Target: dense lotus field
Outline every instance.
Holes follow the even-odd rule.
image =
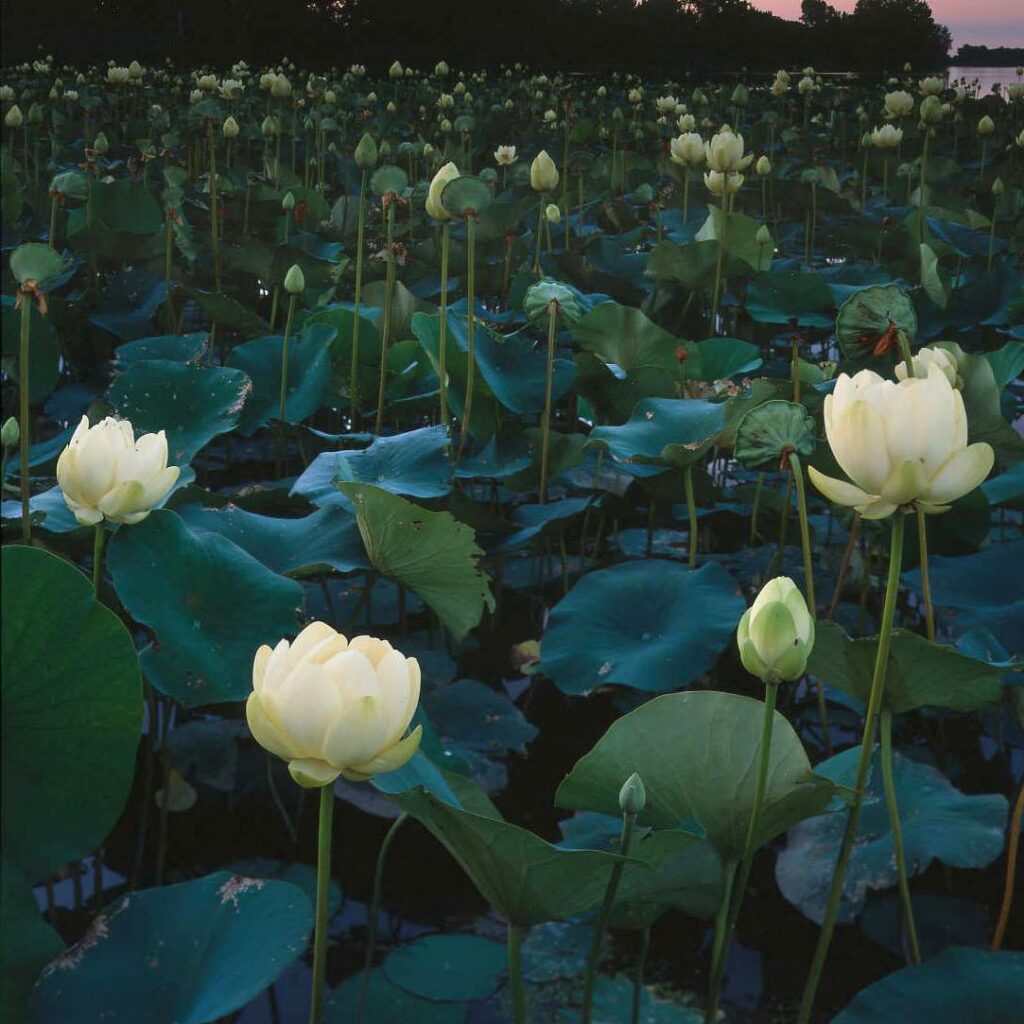
[[[3,430],[2,1000],[9,1022],[482,1024],[957,1023],[1019,1021],[1024,964],[1018,845],[1024,801],[1024,443],[1019,432],[1024,364],[1024,81],[992,95],[905,69],[889,80],[799,72],[671,82],[498,70],[330,69],[65,67],[50,58],[2,70]]]

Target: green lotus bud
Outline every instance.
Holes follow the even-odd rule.
[[[814,621],[799,590],[789,577],[776,577],[766,584],[741,619],[737,631],[737,641],[742,662],[746,670],[766,683],[797,680],[803,673],[814,642]]]
[[[402,66],[397,59],[390,67],[388,73],[390,78],[395,79],[402,77],[404,73]]]
[[[386,158],[391,155],[391,145],[387,140],[383,140],[379,147],[379,154],[381,158]]]
[[[294,195],[290,190],[283,197],[281,201],[281,208],[283,212],[286,212],[294,210],[296,203]]]
[[[943,118],[945,111],[944,106],[936,95],[931,94],[924,97],[919,108],[919,115],[921,123],[925,125],[933,125],[939,123]]]
[[[991,135],[995,129],[995,124],[993,120],[990,116],[986,115],[979,120],[977,127],[977,133],[981,136]]]
[[[557,185],[559,180],[559,172],[551,157],[543,149],[535,158],[531,165],[530,173],[531,187],[538,192],[552,191]]]
[[[304,275],[299,264],[294,264],[288,271],[284,280],[284,288],[287,293],[291,295],[296,295],[300,294],[304,291],[305,285]]]
[[[225,120],[222,127],[223,136],[228,139],[236,138],[239,134],[240,129],[238,124],[233,116],[228,116]]]
[[[561,222],[561,212],[556,204],[550,202],[545,209],[545,219],[549,224],[556,225]]]
[[[758,229],[755,236],[755,241],[760,245],[768,245],[773,241],[769,230],[765,224],[762,224]]]
[[[991,187],[991,191],[994,196],[999,197],[1003,195],[1005,190],[1004,184],[1001,178],[997,177],[994,181]]]
[[[269,115],[264,118],[261,124],[261,132],[264,137],[272,136],[276,134],[277,128],[275,119]]]
[[[378,155],[377,147],[373,139],[368,133],[364,133],[355,150],[355,162],[360,169],[366,169],[374,167],[377,163]]]
[[[17,129],[23,124],[24,118],[19,106],[15,103],[8,111],[4,119],[6,126],[13,129]]]
[[[5,421],[0,429],[0,443],[4,447],[13,447],[17,445],[20,439],[20,428],[17,419],[12,416]]]
[[[766,155],[762,155],[758,159],[755,166],[756,173],[761,176],[766,176],[771,174],[772,168],[771,162]]]
[[[100,132],[95,138],[93,145],[93,148],[98,154],[103,155],[109,151],[109,141],[103,132]]]
[[[644,809],[646,802],[646,791],[642,780],[638,774],[634,772],[623,785],[619,794],[619,806],[623,813],[634,817],[640,814]]]

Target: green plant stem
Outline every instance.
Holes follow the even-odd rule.
[[[509,988],[514,1024],[528,1024],[525,990],[522,975],[521,950],[521,931],[520,927],[509,922],[507,929],[507,964],[509,979]]]
[[[358,201],[355,282],[354,288],[349,397],[352,430],[356,429],[359,416],[358,387],[358,368],[361,294],[362,290],[363,256],[365,225],[365,195],[367,176],[367,168],[362,168]]]
[[[813,575],[813,554],[810,541],[806,495],[801,463],[796,452],[791,452],[788,459],[797,493],[798,511],[805,579],[805,598],[812,617],[816,619],[816,604]]]
[[[466,216],[467,239],[467,365],[466,390],[463,408],[463,415],[456,461],[460,458],[468,440],[471,424],[472,401],[475,382],[475,247],[476,216],[471,212]]]
[[[161,796],[158,830],[158,844],[155,874],[155,884],[158,888],[163,885],[164,874],[166,862],[169,801],[165,798],[169,792],[171,765],[169,742],[171,703],[167,699],[160,701],[158,697],[157,702],[160,709]]]
[[[381,435],[384,410],[387,360],[393,316],[392,311],[395,277],[395,264],[393,247],[394,213],[396,198],[392,196],[387,203],[385,248],[387,261],[386,266],[385,293],[381,339],[381,358],[374,434]]]
[[[892,726],[892,712],[884,707],[880,714],[880,755],[883,786],[892,835],[903,921],[909,945],[911,962],[918,965],[921,961],[921,957],[906,867],[904,843],[893,773]]]
[[[219,250],[218,206],[217,192],[216,149],[211,118],[209,125],[208,145],[210,162],[209,190],[210,198],[211,233],[211,243],[215,291],[220,294],[221,288]]]
[[[94,592],[98,599],[102,576],[103,553],[105,540],[104,520],[102,520],[95,525],[94,535],[92,577]]]
[[[797,335],[795,330],[791,340],[791,374],[793,390],[792,395],[792,400],[795,404],[800,402],[801,386],[799,367],[800,362]]]
[[[752,507],[749,540],[751,546],[755,546],[757,535],[757,524],[759,509],[765,477],[765,473],[762,471],[758,473]]]
[[[684,482],[688,514],[688,564],[691,569],[696,568],[699,532],[693,482],[693,465],[687,465],[684,474]]]
[[[379,922],[379,916],[382,900],[383,878],[387,855],[397,833],[409,817],[408,812],[402,812],[390,826],[381,843],[376,861],[371,902],[368,923],[368,934],[364,964],[356,1013],[357,1024],[361,1024],[368,992],[375,953]]]
[[[990,226],[990,233],[987,260],[987,270],[991,271],[994,255],[994,247],[996,227],[996,212],[994,208]]]
[[[535,276],[541,277],[541,267],[540,263],[543,234],[545,205],[545,196],[542,194],[539,201],[539,207],[537,227],[536,231],[537,236],[534,260],[532,271]]]
[[[333,810],[335,797],[332,784],[320,788],[320,799],[318,833],[317,883],[312,986],[309,1016],[309,1024],[320,1024],[323,1018],[323,1006],[327,945],[327,930],[329,911],[329,896]]]
[[[633,982],[630,1024],[640,1024],[640,1006],[646,963],[650,945],[651,926],[649,925],[642,931],[641,948],[637,961]]]
[[[50,248],[56,251],[56,231],[59,203],[59,196],[55,194],[51,200],[51,209],[48,239],[48,243]]]
[[[594,924],[594,928],[586,965],[583,1000],[581,1015],[581,1024],[590,1024],[593,1008],[593,999],[598,967],[605,933],[625,863],[623,859],[618,861],[612,867],[602,904]],[[619,852],[622,858],[628,856],[637,815],[624,812]]]
[[[854,783],[854,798],[848,814],[817,945],[803,993],[797,1024],[808,1024],[838,915],[846,873],[852,853],[870,764],[878,716],[883,696],[903,551],[904,525],[903,513],[898,510],[893,518],[889,570],[879,640]]]
[[[922,509],[918,508],[916,513],[919,538],[919,560],[923,601],[925,614],[926,634],[929,641],[934,643],[936,638],[935,621],[930,582],[927,535],[927,519]]]
[[[166,288],[165,311],[166,330],[168,334],[174,334],[174,315],[172,297],[173,237],[173,219],[171,206],[166,208],[165,215],[164,261],[165,284]]]
[[[438,363],[440,418],[441,426],[448,428],[449,418],[447,394],[447,324],[448,286],[450,226],[447,220],[442,226],[441,263],[440,269],[441,283]]]
[[[553,370],[558,309],[557,300],[552,300],[548,306],[548,323],[544,413],[541,423],[541,454],[539,500],[540,504],[546,504],[549,458],[549,448],[552,408]]]
[[[756,840],[760,814],[762,809],[767,780],[775,709],[779,685],[775,682],[766,682],[762,730],[759,749],[758,772],[753,805],[746,835],[743,854],[739,868],[739,877],[732,894],[727,919],[725,935],[717,962],[712,963],[709,991],[709,1006],[713,1001],[717,1012],[717,1000],[728,952],[739,916],[752,868],[753,859],[757,849]]]
[[[709,991],[708,1000],[705,1012],[705,1024],[715,1024],[718,1014],[720,974],[724,971],[726,941],[730,905],[732,900],[732,894],[738,864],[735,860],[724,864],[724,886],[721,905],[716,916],[711,962],[713,987]],[[716,968],[719,974],[718,980],[714,976]]]
[[[25,544],[31,544],[30,493],[29,451],[30,443],[30,366],[29,349],[32,297],[30,293],[23,291],[20,297],[22,301],[21,308],[18,370],[19,370],[19,389],[20,463],[19,470],[22,528],[22,538]]]
[[[721,230],[719,239],[714,283],[710,315],[710,335],[717,335],[717,314],[721,285],[726,226],[728,214],[728,179],[726,183],[721,200]]]
[[[281,364],[281,378],[279,396],[278,418],[283,425],[285,419],[286,397],[287,399],[289,345],[292,328],[297,295],[289,293],[289,301],[282,347]]]

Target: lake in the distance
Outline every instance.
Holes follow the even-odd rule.
[[[979,83],[979,97],[989,94],[993,85],[998,83],[1004,96],[1008,85],[1017,80],[1016,72],[1014,67],[982,67],[953,65],[948,68],[948,77],[950,82],[966,78],[968,85],[976,79]]]

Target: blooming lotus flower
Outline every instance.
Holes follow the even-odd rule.
[[[943,80],[937,77],[931,76],[920,80],[919,85],[919,89],[922,96],[937,95],[941,93],[943,89]]]
[[[420,668],[415,658],[407,658],[384,640],[362,635],[348,640],[323,622],[312,622],[290,643],[283,639],[273,648],[261,645],[253,662],[253,688],[246,705],[246,718],[255,740],[268,751],[286,760],[293,779],[305,788],[331,785],[340,774],[352,781],[364,781],[376,774],[393,771],[405,764],[419,748],[422,726],[405,735],[418,704],[420,689]]]
[[[738,192],[745,180],[744,174],[717,171],[713,170],[704,173],[704,181],[707,188],[713,195],[721,197],[727,191],[730,195]]]
[[[677,125],[680,132],[684,134],[692,132],[696,126],[696,119],[691,113],[681,113],[677,120]]]
[[[270,87],[271,95],[276,98],[288,98],[292,92],[292,87],[290,81],[283,73],[275,77],[273,82]]]
[[[753,153],[744,157],[744,144],[742,135],[735,133],[728,127],[724,127],[705,144],[705,157],[709,169],[718,172],[734,172],[744,170],[753,160]]]
[[[875,148],[882,149],[896,148],[902,139],[903,135],[902,129],[898,128],[891,124],[887,124],[880,127],[876,127],[870,134],[870,139],[871,143]]]
[[[111,522],[131,524],[141,521],[167,494],[179,477],[179,467],[167,465],[168,449],[165,431],[147,434],[135,439],[131,422],[108,417],[90,428],[88,417],[83,416],[70,441],[57,460],[56,475],[66,504],[80,525],[96,525],[105,518]]]
[[[430,184],[425,204],[426,212],[432,217],[438,220],[445,221],[452,219],[452,214],[442,205],[441,196],[449,182],[459,177],[460,173],[456,165],[452,162],[448,162],[437,171]]]
[[[958,382],[959,364],[954,355],[946,349],[925,347],[920,349],[912,358],[913,372],[915,378],[922,377],[927,377],[930,367],[934,365],[945,375],[950,384],[956,387]],[[902,360],[896,364],[895,373],[898,380],[903,380],[907,378],[906,362]]]
[[[947,512],[951,502],[973,490],[986,478],[995,460],[991,446],[983,442],[967,445],[968,427],[963,399],[936,361],[927,368],[927,376],[889,382],[870,370],[862,370],[853,377],[841,373],[832,394],[825,397],[824,416],[826,435],[834,457],[853,483],[831,478],[810,467],[810,478],[821,493],[838,504],[854,507],[866,519],[884,518],[902,506],[915,505],[927,513]]]
[[[671,114],[675,112],[678,102],[677,98],[671,94],[666,96],[658,97],[655,102],[656,109],[659,114]]]
[[[799,80],[797,87],[798,91],[801,95],[806,95],[814,91],[815,87],[814,79],[810,76],[806,75]]]
[[[910,94],[901,90],[885,94],[884,101],[885,115],[889,120],[898,119],[907,116],[912,112],[914,105],[914,99]]]
[[[701,136],[695,132],[689,132],[672,139],[670,143],[670,158],[672,162],[684,166],[699,166],[705,159],[705,144]]]
[[[773,96],[780,97],[788,91],[789,83],[776,78],[769,89]]]
[[[746,670],[766,683],[797,680],[803,674],[814,643],[814,620],[799,589],[789,577],[775,577],[762,588],[752,606],[744,612],[737,629],[737,641],[742,662]]]
[[[510,166],[515,163],[517,152],[515,145],[499,145],[494,152],[494,158],[496,163],[500,166]]]

